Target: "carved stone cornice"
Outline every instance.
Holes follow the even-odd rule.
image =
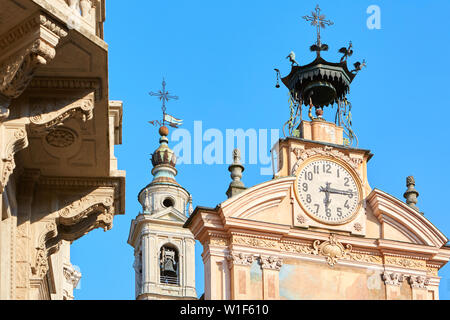
[[[70,118],[78,118],[82,121],[85,122],[93,118],[94,101],[94,94],[92,93],[80,99],[54,99],[56,98],[49,99],[45,98],[33,99],[30,102],[30,130],[34,133],[44,132],[61,124],[66,120]]]
[[[232,268],[233,265],[250,266],[254,261],[254,256],[249,254],[239,253],[234,253],[234,252],[226,256],[226,258],[229,263],[229,268]]]
[[[58,91],[71,92],[69,91],[80,92],[95,92],[95,101],[98,101],[102,99],[101,79],[97,78],[75,78],[53,77],[52,78],[46,77],[34,77],[31,81],[29,85],[30,89],[46,90],[50,90],[53,92]]]
[[[13,172],[16,166],[14,157],[16,153],[22,150],[28,146],[28,141],[25,126],[24,124],[19,124],[9,123],[7,124],[0,124],[0,133],[1,131],[0,139],[2,148],[0,151],[1,160],[0,167],[0,193],[3,192],[8,182],[10,176]]]
[[[8,100],[14,99],[20,96],[27,87],[34,75],[36,69],[41,65],[45,65],[56,56],[56,46],[58,45],[60,38],[67,36],[67,30],[48,16],[43,13],[39,13],[27,19],[5,34],[0,36],[0,94],[3,100],[2,107],[4,108],[8,107]]]
[[[385,272],[382,274],[382,278],[386,285],[400,286],[404,280],[405,278],[405,276],[403,274],[394,272]]]
[[[283,259],[278,257],[270,256],[261,256],[259,259],[261,266],[262,269],[266,269],[280,271],[283,265]]]

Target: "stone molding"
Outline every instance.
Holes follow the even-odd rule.
[[[3,100],[2,107],[4,108],[8,107],[11,100],[19,97],[25,91],[32,79],[37,68],[41,65],[45,65],[55,57],[56,53],[56,48],[60,39],[68,35],[67,29],[56,22],[44,13],[38,13],[25,20],[7,33],[0,36],[0,94]]]
[[[90,92],[94,92],[95,96],[95,101],[98,101],[102,99],[102,94],[101,79],[97,78],[73,78],[51,77],[53,78],[45,77],[34,77],[31,81],[29,85],[30,89],[44,90],[59,91]]]

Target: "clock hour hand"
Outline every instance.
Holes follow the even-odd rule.
[[[328,207],[331,202],[329,188],[331,184],[332,183],[326,183],[326,187],[325,188],[323,187],[320,188],[320,192],[324,192],[325,193],[325,197],[324,202],[326,208]]]

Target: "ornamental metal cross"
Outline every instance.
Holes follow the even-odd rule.
[[[177,100],[180,98],[179,97],[174,95],[170,95],[168,91],[166,91],[166,83],[164,77],[163,79],[162,86],[162,90],[160,90],[157,92],[150,92],[150,96],[154,96],[158,97],[161,102],[162,100],[163,123],[165,119],[166,109],[166,102],[168,102],[170,100]]]
[[[325,29],[326,26],[330,26],[334,24],[331,20],[325,20],[325,15],[321,14],[320,15],[321,10],[318,4],[315,9],[315,12],[312,12],[312,16],[306,16],[302,17],[307,21],[311,21],[311,26],[316,26],[317,30],[317,45],[320,49],[321,45],[321,28]]]

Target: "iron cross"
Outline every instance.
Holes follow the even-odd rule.
[[[320,15],[321,10],[318,4],[315,9],[315,12],[312,12],[312,16],[304,16],[303,19],[307,20],[305,21],[310,21],[312,26],[316,26],[317,30],[317,45],[320,49],[321,45],[321,38],[320,31],[321,33],[321,28],[325,29],[326,26],[330,26],[334,24],[331,20],[325,20],[325,15],[321,14]]]
[[[158,97],[161,102],[162,100],[162,107],[163,115],[163,119],[166,112],[166,102],[168,102],[170,100],[177,100],[180,98],[179,97],[174,95],[170,95],[168,91],[166,91],[166,83],[164,78],[163,77],[162,88],[162,89],[155,93],[156,92],[150,92],[150,95]]]

